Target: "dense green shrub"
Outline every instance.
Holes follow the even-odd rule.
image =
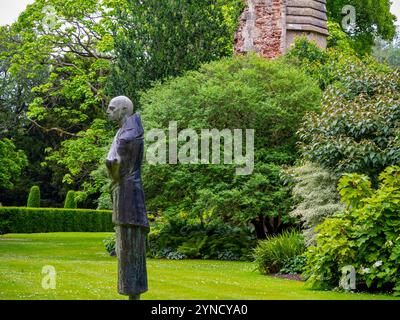
[[[35,233],[58,232],[106,232],[113,231],[112,216],[111,211],[104,211],[80,209],[37,208],[15,207],[0,207],[0,230],[4,233]]]
[[[293,47],[288,53],[285,58],[287,62],[295,65],[303,70],[306,74],[310,76],[318,82],[321,89],[325,90],[331,85],[337,82],[346,84],[349,78],[349,73],[354,72],[354,76],[362,75],[364,70],[371,72],[389,72],[391,68],[379,63],[371,57],[366,56],[361,59],[357,57],[355,52],[350,48],[346,40],[347,36],[342,31],[338,30],[338,26],[332,23],[330,27],[334,26],[328,41],[335,42],[335,47],[331,48],[327,50],[323,50],[314,43],[309,41],[305,36],[297,39]]]
[[[354,65],[349,65],[345,75],[347,80],[345,83],[337,83],[325,91],[322,114],[310,114],[299,132],[303,154],[306,158],[340,175],[347,172],[355,172],[369,175],[375,181],[378,175],[386,166],[400,163],[400,70],[393,71],[388,73],[380,73],[360,68]]]
[[[105,247],[107,252],[112,256],[115,256],[116,254],[116,236],[114,233],[113,235],[103,240],[103,243]]]
[[[149,235],[149,256],[158,258],[177,259],[189,258],[194,259],[242,260],[249,260],[251,252],[251,248],[255,246],[255,240],[252,236],[249,230],[224,224],[218,218],[209,219],[205,218],[203,222],[196,218],[191,218],[186,214],[182,212],[177,215],[174,214],[166,215],[162,218],[153,226]]]
[[[283,266],[278,273],[283,274],[287,274],[291,275],[298,274],[302,274],[304,271],[305,266],[307,261],[307,259],[305,255],[299,255],[288,259],[284,261]]]
[[[64,204],[64,208],[67,209],[76,209],[77,207],[77,202],[75,196],[75,192],[71,190],[67,192],[66,198]]]
[[[396,294],[400,293],[400,224],[399,216],[400,208],[400,167],[388,167],[380,176],[380,185],[377,190],[371,189],[371,182],[368,177],[356,174],[345,175],[340,181],[339,188],[342,199],[346,206],[345,211],[327,219],[318,227],[319,233],[316,238],[316,246],[310,247],[306,254],[308,259],[304,275],[308,278],[309,285],[314,288],[333,288],[338,286],[342,274],[341,269],[349,265],[355,267],[358,286],[365,284],[369,288],[394,290]]]
[[[305,249],[305,241],[303,235],[296,231],[284,231],[281,235],[270,237],[265,240],[259,242],[258,246],[254,250],[253,256],[258,269],[263,274],[278,273],[288,260],[304,253]]]
[[[341,24],[332,21],[328,21],[328,25],[329,35],[327,39],[327,44],[328,48],[332,48],[346,54],[347,55],[355,55],[359,54],[354,50],[351,40],[343,29],[341,25]]]
[[[281,165],[292,164],[297,157],[296,140],[296,132],[303,117],[308,111],[318,111],[321,93],[316,84],[298,69],[280,60],[271,61],[253,55],[225,58],[219,61],[203,65],[198,72],[188,72],[185,76],[173,79],[162,84],[158,84],[142,96],[142,117],[146,129],[159,128],[168,133],[169,121],[176,120],[178,132],[183,129],[191,128],[200,133],[200,129],[255,129],[255,166],[252,174],[247,176],[236,176],[237,165],[209,165],[201,164],[153,165],[147,164],[142,171],[148,209],[152,212],[183,211],[193,214],[201,215],[203,211],[212,211],[225,222],[234,224],[253,225],[258,238],[265,238],[266,234],[277,234],[290,224],[291,220],[288,214],[292,204],[289,189],[281,179]]]
[[[37,186],[32,186],[30,190],[27,202],[27,207],[40,207],[40,199],[41,201],[40,194],[40,188]]]

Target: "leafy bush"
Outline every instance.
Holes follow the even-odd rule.
[[[107,211],[80,209],[37,208],[15,207],[0,207],[0,229],[5,233],[35,233],[58,232],[108,232],[113,231],[112,216],[112,211]]]
[[[310,247],[306,254],[308,259],[304,275],[308,278],[308,282],[311,287],[324,289],[338,286],[341,275],[341,269],[346,266],[353,266],[357,274],[357,283],[360,285],[364,284],[371,289],[384,289],[394,290],[396,294],[400,294],[400,222],[399,218],[400,206],[400,167],[394,166],[386,169],[380,176],[380,185],[377,190],[371,189],[371,182],[368,177],[357,174],[347,174],[340,180],[339,188],[342,199],[346,206],[345,211],[327,219],[318,227],[319,233],[316,238],[316,246]]]
[[[64,208],[69,209],[76,209],[77,207],[77,202],[75,196],[75,192],[71,190],[67,192],[66,198],[64,204]]]
[[[320,91],[315,83],[297,69],[280,60],[271,61],[253,55],[225,58],[219,61],[203,65],[198,72],[189,72],[184,76],[157,85],[142,96],[142,117],[146,129],[159,128],[168,132],[169,122],[176,119],[178,131],[187,128],[192,128],[198,132],[202,129],[255,129],[255,166],[252,174],[247,176],[239,176],[235,174],[236,165],[205,165],[201,164],[153,165],[147,164],[142,171],[148,209],[153,212],[184,211],[194,215],[201,215],[203,211],[212,211],[226,223],[245,226],[251,223],[255,228],[258,238],[265,238],[266,234],[279,233],[292,222],[288,215],[291,205],[290,190],[280,178],[281,172],[280,166],[293,163],[297,157],[296,140],[296,131],[303,116],[309,111],[319,111]]]
[[[286,56],[287,63],[293,64],[302,69],[306,74],[310,76],[318,82],[321,89],[325,90],[331,85],[337,82],[342,83],[347,83],[350,71],[354,71],[356,75],[361,75],[365,69],[371,72],[387,72],[391,69],[384,65],[379,63],[373,58],[366,56],[361,59],[357,57],[355,52],[350,48],[347,42],[347,37],[343,32],[338,30],[339,27],[334,24],[330,24],[332,30],[331,35],[328,40],[334,47],[327,50],[323,50],[317,46],[314,42],[310,42],[305,36],[297,39],[293,47]]]
[[[27,202],[27,207],[40,207],[40,188],[37,186],[32,186],[30,190]]]
[[[198,219],[189,217],[182,211],[179,215],[171,214],[163,216],[151,229],[149,236],[149,256],[158,258],[177,259],[189,258],[194,259],[244,260],[249,260],[251,248],[255,245],[255,240],[251,235],[250,231],[222,223],[219,219],[215,218],[211,220],[202,222]]]
[[[287,172],[293,177],[294,185],[292,192],[293,196],[297,199],[297,204],[294,209],[290,214],[295,217],[299,217],[302,222],[305,229],[311,231],[318,225],[323,222],[326,217],[330,216],[339,211],[342,207],[340,200],[339,194],[336,189],[338,180],[335,175],[315,164],[309,163],[304,163],[303,165],[291,168]]]
[[[305,243],[303,235],[296,231],[284,231],[281,235],[269,237],[265,240],[259,242],[258,246],[254,250],[253,256],[259,271],[263,274],[278,273],[288,260],[304,253],[305,249]]]
[[[333,48],[343,53],[345,53],[345,55],[355,55],[360,54],[353,48],[351,39],[348,36],[339,23],[331,21],[328,21],[328,24],[329,36],[327,39],[328,44],[328,48]]]
[[[116,236],[114,233],[113,235],[103,240],[103,243],[105,247],[107,252],[112,256],[115,256],[116,254]]]
[[[323,112],[319,114],[311,114],[307,119],[304,126],[299,132],[302,142],[302,149],[305,157],[339,174],[350,172],[364,173],[375,179],[379,173],[388,165],[393,165],[400,162],[400,143],[399,139],[400,127],[400,71],[394,71],[388,74],[375,74],[362,69],[362,74],[356,75],[350,66],[348,70],[348,81],[346,85],[334,86],[326,91],[323,104]]]
[[[306,264],[307,258],[305,255],[301,255],[290,258],[288,258],[285,262],[284,260],[283,266],[278,273],[283,274],[287,274],[291,275],[298,274],[302,274],[304,270]]]

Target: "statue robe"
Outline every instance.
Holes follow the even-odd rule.
[[[118,258],[118,290],[120,294],[127,295],[137,295],[147,291],[146,248],[146,238],[149,231],[149,224],[145,207],[145,201],[141,178],[141,167],[144,150],[144,132],[140,117],[138,112],[128,118],[123,126],[119,130],[116,135],[108,155],[106,164],[110,175],[112,179],[111,188],[111,193],[113,205],[113,222],[116,226],[117,236],[116,251]]]

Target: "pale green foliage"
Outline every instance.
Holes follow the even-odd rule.
[[[348,40],[337,24],[331,23],[329,25],[332,31],[331,35],[328,39],[328,43],[331,47],[326,50],[322,50],[315,42],[311,42],[305,37],[301,37],[297,39],[293,47],[286,56],[288,62],[296,65],[313,78],[319,82],[321,89],[325,90],[331,85],[337,82],[342,83],[347,83],[351,78],[351,72],[354,71],[356,76],[361,76],[364,70],[378,73],[389,72],[390,68],[378,62],[370,56],[366,56],[361,58],[357,56],[355,51],[349,47]]]
[[[328,171],[315,164],[307,162],[301,166],[292,168],[287,172],[292,175],[294,179],[294,186],[292,192],[293,196],[299,200],[299,202],[290,214],[294,217],[299,217],[303,224],[306,229],[312,229],[322,222],[327,217],[341,210],[342,206],[339,200],[339,195],[336,189],[337,181],[337,177]]]
[[[103,88],[110,65],[112,46],[111,25],[108,8],[102,1],[94,0],[65,1],[55,0],[36,0],[33,4],[28,6],[13,27],[17,30],[22,44],[21,53],[14,54],[11,69],[29,65],[29,70],[34,71],[36,68],[46,66],[49,72],[49,76],[43,84],[32,89],[36,96],[30,106],[27,116],[49,130],[64,134],[69,133],[73,134],[82,129],[82,125],[99,115],[105,105],[105,97]],[[48,7],[52,8],[56,24],[50,26],[43,22],[49,17],[45,12]]]
[[[90,180],[82,185],[84,190],[83,193],[88,194],[93,194],[95,193],[100,195],[96,201],[97,205],[97,209],[101,210],[106,209],[112,209],[112,203],[111,196],[109,191],[110,187],[110,181],[105,163],[105,159],[102,159],[99,167],[90,173]]]
[[[102,154],[99,148],[103,147],[103,138],[107,135],[101,133],[97,138],[98,125],[95,119],[104,119],[107,100],[104,90],[105,85],[113,59],[112,16],[116,1],[86,0],[69,1],[55,0],[35,0],[19,17],[17,22],[10,26],[9,30],[1,29],[0,37],[3,41],[0,47],[0,58],[5,60],[7,67],[6,72],[14,77],[5,77],[5,81],[10,83],[5,87],[4,92],[10,91],[21,92],[12,100],[0,90],[0,98],[6,98],[10,115],[16,110],[21,123],[21,131],[28,130],[38,141],[35,152],[28,152],[33,159],[29,168],[30,180],[48,183],[44,191],[53,198],[55,194],[62,195],[67,189],[62,190],[62,182],[77,190],[81,188],[82,183],[90,180],[89,173],[95,169]],[[45,159],[42,150],[46,148],[48,158],[43,163],[47,172],[38,166]],[[45,20],[51,21],[54,13],[55,25],[48,25]],[[25,137],[23,144],[28,145],[31,141]],[[78,198],[84,199],[85,194],[77,193]],[[46,8],[50,8],[50,16],[45,14]],[[0,118],[10,122],[2,113]],[[62,197],[53,201],[62,203]],[[12,127],[13,123],[6,127]]]
[[[98,192],[99,188],[93,180],[91,174],[98,166],[101,161],[105,161],[104,157],[108,147],[112,139],[113,132],[113,128],[109,126],[105,120],[96,119],[93,123],[90,128],[85,131],[79,132],[76,139],[72,139],[62,142],[60,149],[56,151],[49,149],[46,150],[49,154],[46,160],[50,166],[60,166],[64,169],[68,170],[62,179],[65,184],[81,186],[85,190],[86,194],[92,194]],[[82,194],[78,195],[78,199],[82,200]]]
[[[357,54],[353,47],[352,46],[351,40],[348,36],[343,30],[340,24],[336,22],[330,21],[328,21],[328,27],[329,35],[327,39],[328,43],[328,48],[333,48],[336,50],[340,51],[342,54],[347,55],[355,55]]]
[[[397,31],[397,36],[394,41],[390,42],[391,41],[386,41],[380,38],[377,39],[375,45],[373,52],[373,56],[379,61],[383,63],[386,63],[391,66],[395,68],[400,66],[400,26],[398,26]]]
[[[362,205],[362,200],[367,197],[371,196],[373,193],[372,185],[369,177],[364,175],[354,174],[345,174],[340,180],[338,185],[338,189],[340,193],[342,202],[349,208],[356,208]]]

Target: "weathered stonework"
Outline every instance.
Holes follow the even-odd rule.
[[[251,51],[257,52],[264,57],[269,58],[275,57],[283,52],[284,48],[282,41],[283,34],[283,30],[285,26],[284,17],[282,10],[284,7],[284,0],[247,0],[247,7],[240,17],[240,21],[239,28],[236,34],[235,41],[235,51],[238,53],[243,53]]]
[[[274,58],[283,54],[290,48],[296,37],[305,35],[311,40],[315,41],[321,48],[326,48],[326,38],[328,35],[327,27],[326,4],[326,0],[245,0],[247,4],[245,11],[241,15],[238,29],[235,38],[235,52],[240,54],[251,51],[256,52],[266,58]]]

